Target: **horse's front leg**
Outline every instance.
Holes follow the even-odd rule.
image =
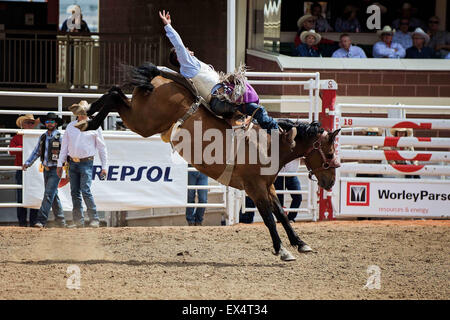
[[[269,190],[271,198],[271,206],[274,213],[277,219],[283,226],[285,230],[290,241],[290,244],[294,246],[298,246],[298,251],[302,253],[310,252],[313,250],[303,241],[302,241],[290,224],[287,216],[284,211],[280,202],[276,194],[276,191],[274,185],[272,185]]]
[[[270,197],[267,191],[253,192],[249,190],[245,190],[253,201],[258,209],[259,212],[263,219],[264,223],[269,230],[272,239],[274,251],[274,255],[280,255],[281,260],[286,261],[292,261],[296,258],[287,250],[282,246],[282,243],[276,228],[276,224],[271,210],[271,204]]]

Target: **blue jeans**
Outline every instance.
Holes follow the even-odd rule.
[[[259,110],[255,113],[253,117],[257,120],[258,124],[264,129],[266,129],[269,134],[271,129],[278,129],[278,123],[271,117],[268,114],[264,107],[259,105],[255,103],[246,103],[248,104],[238,105],[237,110],[238,110],[244,114],[251,116],[252,116],[253,112],[259,108]]]
[[[274,184],[276,190],[286,190],[284,189],[295,191],[300,191],[301,189],[300,183],[299,179],[295,176],[289,177],[282,177],[278,176]],[[301,204],[302,200],[302,194],[291,194],[292,201],[290,207],[291,209],[299,208]],[[297,212],[289,212],[287,217],[291,220],[293,220],[297,217]],[[284,194],[277,194],[282,206],[284,202]]]
[[[205,210],[204,206],[203,208],[197,207],[198,208],[186,207],[186,219],[188,223],[202,223]],[[200,172],[197,171],[193,172],[188,172],[188,185],[208,185],[208,177]],[[187,203],[195,203],[195,197],[196,191],[198,194],[198,203],[207,203],[207,198],[208,190],[204,189],[202,190],[188,189],[188,196]]]
[[[38,212],[37,221],[45,225],[47,222],[50,210],[51,208],[55,217],[55,221],[60,225],[65,225],[65,221],[64,214],[60,200],[58,196],[58,186],[60,179],[57,174],[56,166],[54,167],[50,167],[49,171],[45,170],[43,171],[45,188],[43,202],[42,200],[41,206]]]
[[[239,222],[242,223],[246,223],[248,224],[253,223],[255,213],[254,211],[243,213],[242,214],[242,210],[240,210],[239,217]],[[252,199],[247,196],[245,198],[245,204],[246,208],[255,208],[254,201],[253,203]]]
[[[93,196],[90,189],[92,183],[93,161],[77,162],[69,161],[69,172],[71,193],[73,208],[72,212],[74,224],[84,224],[84,214],[82,204],[82,196],[87,208],[87,212],[91,221],[95,220],[99,220],[96,207]]]
[[[18,207],[17,210],[17,215],[19,223],[19,226],[26,227],[27,225],[27,208],[22,207]],[[38,209],[30,209],[29,225],[32,226],[37,222],[37,219]],[[23,181],[22,176],[23,178],[23,174],[22,170],[17,170],[16,173],[16,184],[22,185]],[[23,203],[23,197],[22,199],[23,190],[18,188],[16,194],[17,198],[16,202],[19,203]]]

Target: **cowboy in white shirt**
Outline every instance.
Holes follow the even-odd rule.
[[[84,215],[82,205],[82,196],[87,207],[87,211],[90,219],[89,227],[99,227],[99,218],[97,214],[96,206],[90,188],[92,181],[93,161],[98,150],[102,167],[102,175],[106,175],[107,161],[107,154],[106,145],[101,132],[101,127],[93,131],[81,131],[75,127],[76,123],[87,119],[86,109],[88,109],[88,105],[86,101],[81,101],[80,104],[72,105],[69,109],[77,116],[77,120],[68,124],[62,140],[61,151],[59,156],[57,173],[60,177],[62,173],[62,168],[67,159],[69,166],[69,172],[73,210],[73,218],[74,224],[69,227],[84,227]]]
[[[406,52],[402,45],[398,43],[392,41],[395,30],[392,30],[389,26],[385,26],[382,30],[378,32],[380,35],[382,41],[375,43],[373,47],[373,58],[405,58]]]

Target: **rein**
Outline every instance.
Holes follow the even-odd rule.
[[[323,134],[321,134],[308,150],[304,156],[303,157],[305,161],[305,163],[309,173],[308,174],[309,179],[313,181],[312,176],[321,171],[327,170],[331,168],[339,168],[340,164],[337,159],[335,155],[334,154],[332,159],[327,159],[321,147],[322,145],[323,138]],[[323,162],[322,165],[314,169],[312,169],[310,163],[309,165],[308,157],[315,151],[319,152]]]

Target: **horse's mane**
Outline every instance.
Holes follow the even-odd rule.
[[[127,65],[121,65],[120,68],[124,75],[124,79],[121,84],[122,87],[137,87],[144,90],[151,92],[155,87],[151,84],[152,79],[160,74],[160,70],[152,63],[147,62],[142,65],[138,67]]]
[[[295,122],[289,119],[279,119],[278,122],[279,126],[285,130],[285,131],[289,131],[292,127],[296,127],[297,128],[297,132],[296,141],[298,137],[298,139],[301,140],[305,138],[311,138],[316,136],[324,132],[324,130],[321,126],[321,122],[313,121],[309,124],[307,123]]]

